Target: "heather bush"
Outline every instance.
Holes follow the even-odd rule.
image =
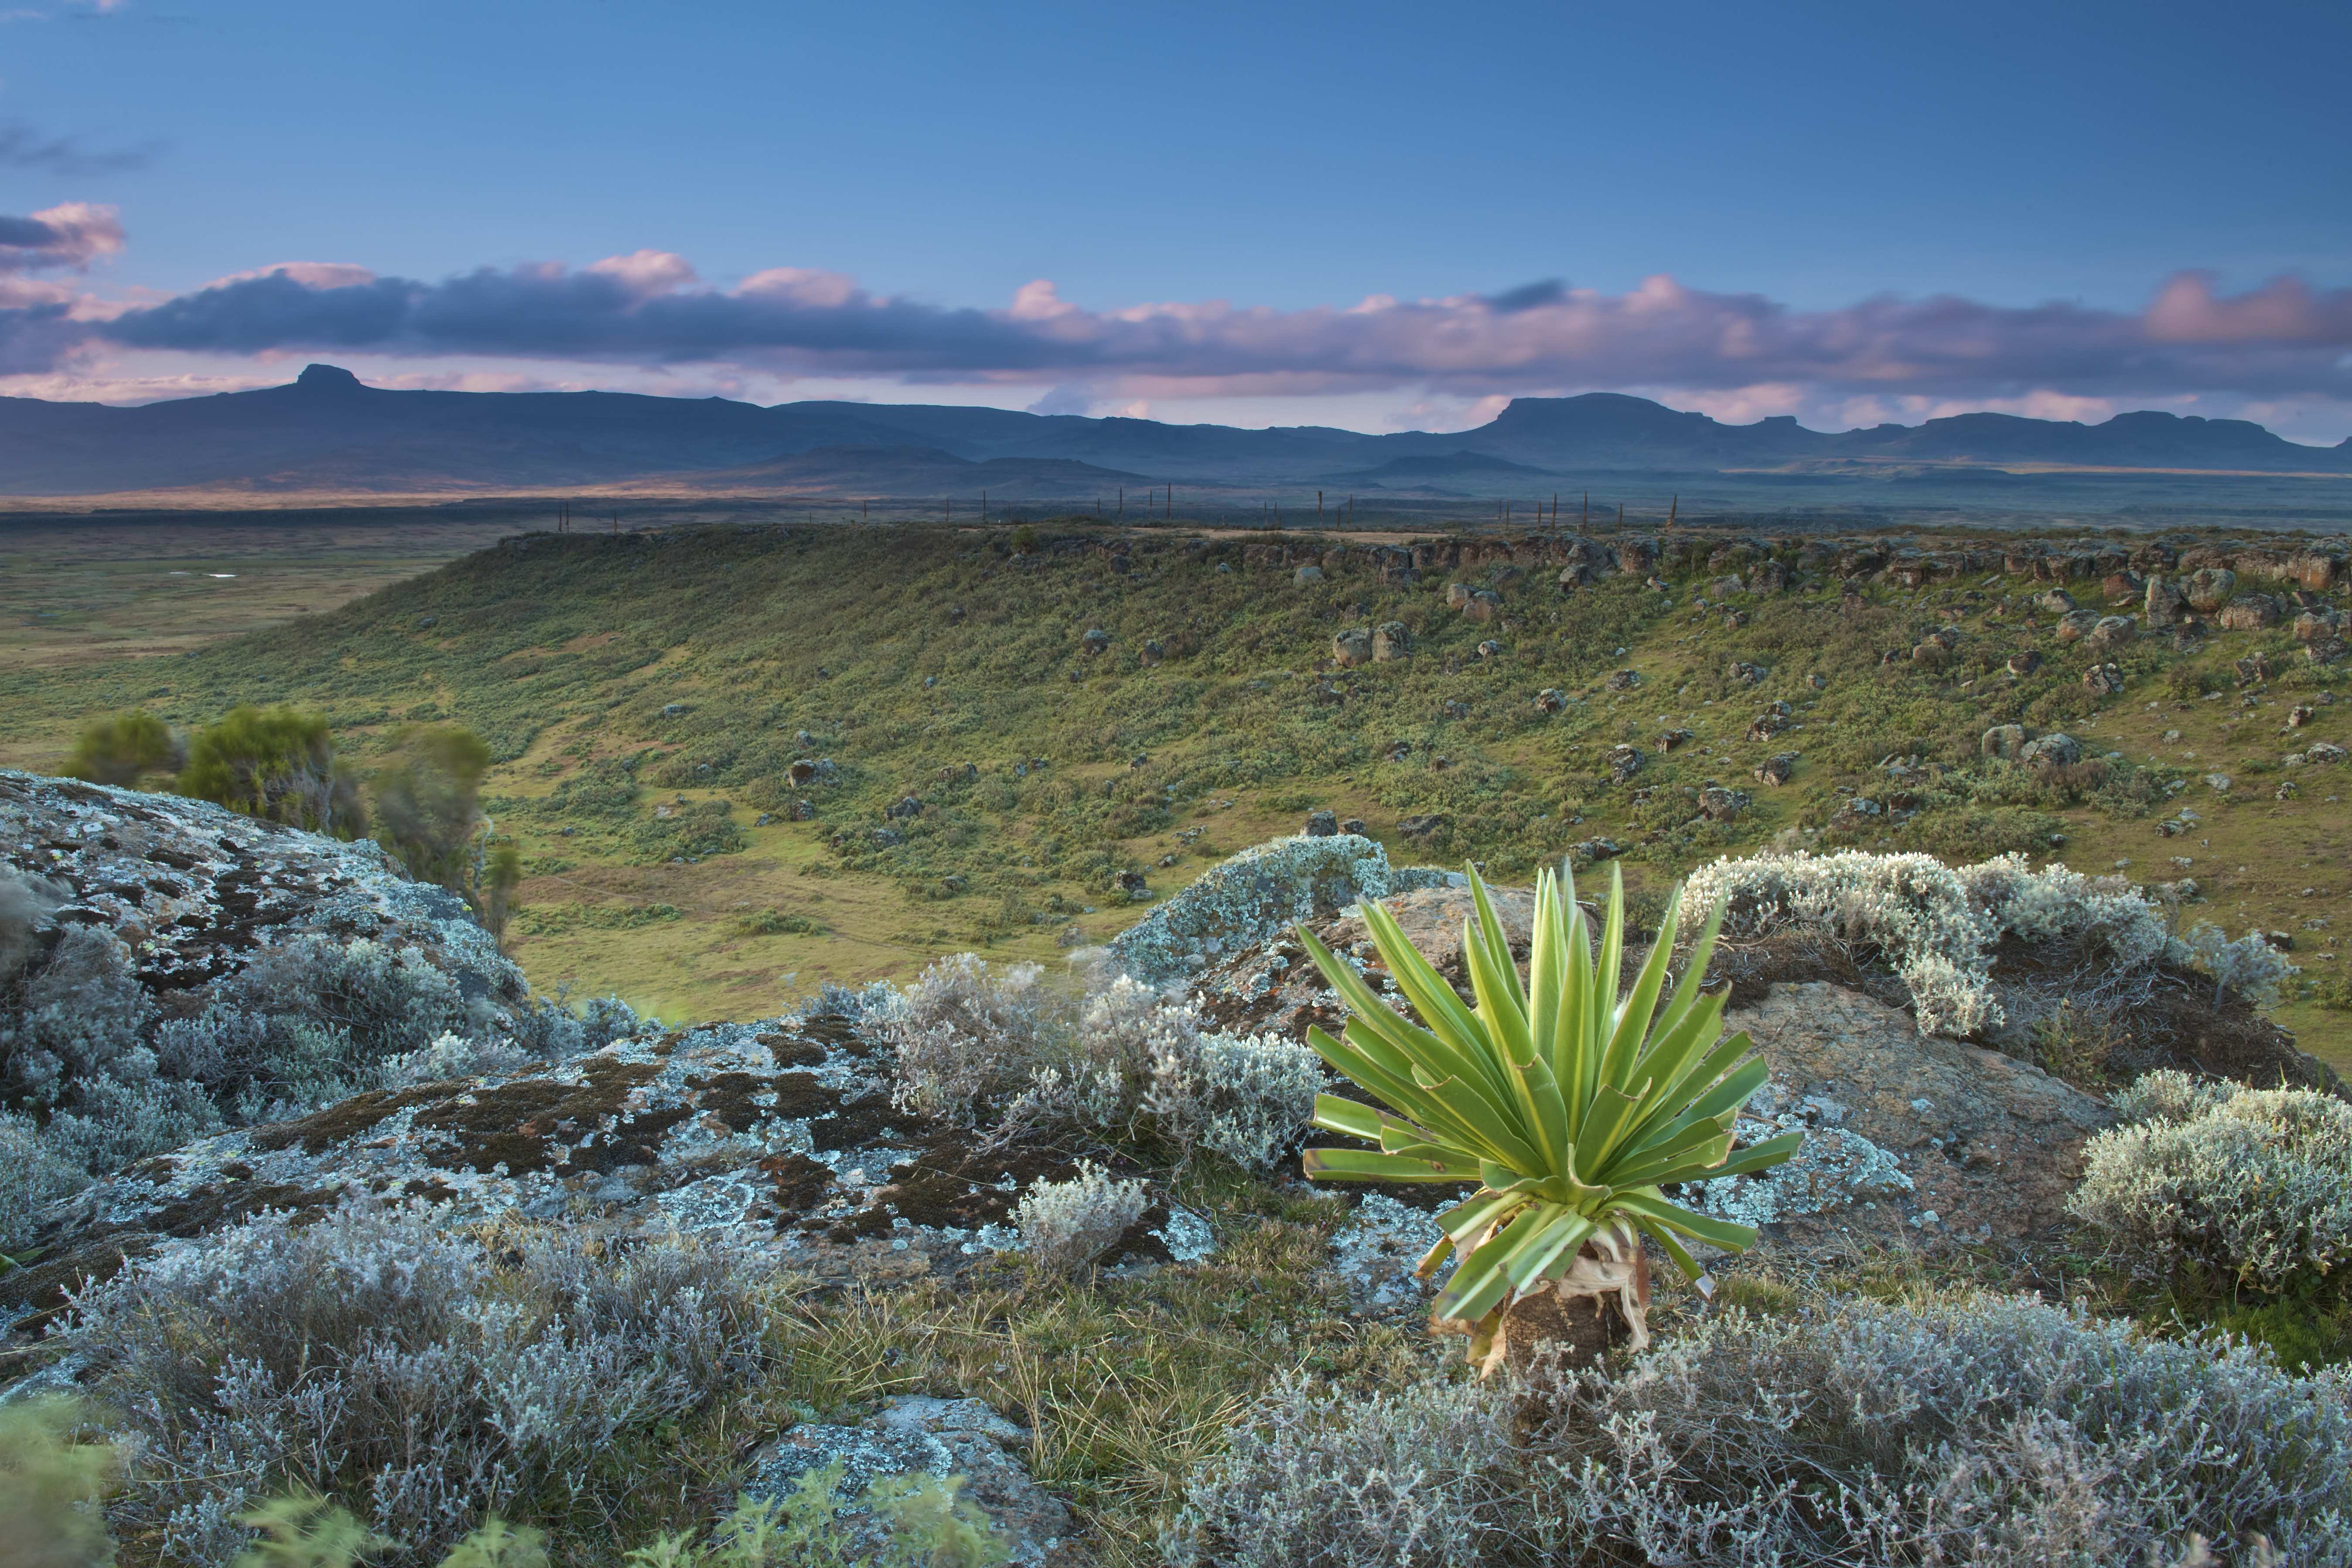
[[[2352,1259],[2352,1105],[2311,1089],[2254,1089],[2231,1083],[2201,1085],[2176,1071],[2143,1077],[2117,1105],[2134,1121],[2098,1135],[2085,1147],[2085,1173],[2068,1207],[2103,1235],[2108,1259],[2135,1279],[2167,1285],[2193,1271],[2232,1290],[2262,1294],[2306,1293],[2331,1283]]]
[[[1015,1207],[1014,1223],[1028,1255],[1044,1271],[1071,1275],[1094,1261],[1141,1216],[1149,1203],[1142,1182],[1116,1180],[1097,1165],[1081,1160],[1076,1177],[1060,1183],[1037,1180]]]
[[[0,1257],[11,1256],[29,1240],[35,1228],[36,1213],[43,1205],[79,1189],[89,1179],[86,1167],[43,1136],[39,1122],[30,1116],[0,1110]]]
[[[693,1484],[664,1426],[728,1398],[760,1367],[760,1310],[740,1265],[672,1239],[622,1251],[569,1231],[455,1235],[420,1202],[396,1208],[353,1193],[333,1213],[304,1227],[285,1213],[264,1213],[197,1246],[172,1247],[78,1298],[63,1333],[93,1364],[93,1392],[142,1458],[135,1479],[113,1510],[119,1526],[151,1532],[166,1562],[225,1563],[249,1538],[238,1517],[260,1500],[289,1489],[331,1498],[405,1548],[394,1561],[425,1562],[491,1514],[529,1522],[556,1522],[595,1493]]]
[[[162,720],[143,710],[134,710],[99,721],[82,730],[62,771],[63,775],[108,785],[133,787],[148,773],[177,773],[186,763],[186,746]]]
[[[370,779],[380,842],[412,878],[466,893],[478,874],[476,837],[480,824],[479,787],[491,761],[490,747],[478,736],[457,726],[411,726],[392,736],[388,754]]]
[[[2278,1003],[2283,984],[2300,971],[2258,931],[2250,931],[2234,941],[2211,922],[2200,922],[2179,943],[2188,963],[2214,981],[2213,1002],[2218,1006],[2226,992],[2235,992],[2263,1008]]]
[[[2028,1300],[1981,1297],[1923,1309],[1858,1300],[1773,1319],[1727,1310],[1618,1370],[1539,1381],[1536,1388],[1436,1387],[1367,1401],[1291,1383],[1276,1388],[1235,1432],[1228,1453],[1196,1473],[1165,1539],[1171,1563],[1261,1568],[1543,1562],[1979,1565],[2341,1562],[2352,1555],[2352,1380],[2338,1372],[2295,1377],[2247,1346],[2142,1341],[2130,1329]]]
[[[245,815],[350,840],[364,831],[367,818],[355,776],[336,758],[327,721],[316,714],[283,705],[266,711],[251,706],[239,707],[195,733],[189,743],[186,761],[174,787],[179,794],[213,802]]]
[[[904,1109],[969,1128],[997,1110],[1024,1086],[1045,1056],[1054,1035],[1067,1027],[1067,1002],[1039,984],[1042,968],[1019,963],[993,970],[975,954],[966,952],[934,961],[913,984],[861,1011],[863,1030],[893,1052],[894,1102]]]

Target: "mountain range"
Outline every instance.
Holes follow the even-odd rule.
[[[0,495],[59,497],[173,489],[479,493],[576,488],[631,491],[910,496],[995,494],[1009,500],[1077,500],[1164,484],[1258,491],[1324,486],[1422,495],[1525,494],[1573,476],[1733,474],[1753,481],[1928,478],[2000,481],[2002,468],[2352,476],[2352,437],[2331,448],[2292,444],[2255,423],[2140,410],[2090,426],[1987,412],[1837,433],[1812,432],[1786,416],[1738,426],[1618,393],[1515,400],[1489,424],[1466,432],[1371,435],[1315,426],[1258,429],[1026,413],[974,406],[804,402],[775,405],[595,392],[507,394],[377,389],[337,367],[313,363],[285,386],[130,406],[0,398]]]

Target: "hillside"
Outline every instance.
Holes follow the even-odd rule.
[[[1986,413],[1834,434],[1807,430],[1787,416],[1738,426],[1617,393],[1515,400],[1489,425],[1454,434],[1411,432],[1377,436],[1318,427],[1251,429],[952,406],[810,402],[775,405],[603,393],[488,394],[373,389],[338,367],[312,364],[290,385],[128,407],[0,398],[0,495],[56,497],[226,487],[246,490],[418,493],[596,486],[717,472],[782,491],[877,496],[929,494],[958,476],[908,468],[905,450],[920,447],[973,463],[1018,459],[1083,463],[1160,483],[1246,489],[1311,488],[1333,478],[1407,489],[1442,473],[1450,488],[1481,495],[1530,495],[1572,475],[1695,475],[1787,470],[1783,478],[2000,464],[2235,473],[2352,475],[2352,439],[2334,447],[2300,447],[2252,423],[2137,411],[2093,426]],[[846,449],[815,470],[753,468],[832,447]]]
[[[1561,857],[1621,858],[1636,887],[1654,889],[1717,854],[1776,842],[1933,851],[1957,862],[2010,851],[2194,888],[2186,917],[2279,931],[2321,990],[2352,999],[2327,931],[2352,878],[2333,766],[2284,763],[2347,742],[2344,664],[2308,660],[2286,616],[2239,631],[2214,614],[2092,654],[2045,595],[2099,605],[2116,574],[2235,561],[2242,596],[2287,595],[2289,569],[2324,584],[2314,603],[2341,604],[2337,558],[2200,540],[1880,541],[1475,537],[1405,547],[1301,538],[1067,529],[1017,548],[1009,531],[722,528],[523,537],[352,603],[160,665],[130,661],[8,675],[12,763],[52,767],[77,723],[137,701],[184,725],[247,701],[314,704],[361,754],[402,721],[454,719],[489,737],[499,759],[488,807],[532,871],[510,942],[538,984],[569,979],[698,1016],[751,1016],[823,981],[906,975],[949,944],[1051,959],[1060,942],[1100,939],[1236,847],[1295,830],[1316,810],[1359,821],[1401,861],[1454,865],[1472,858],[1513,879]],[[1987,731],[2011,722],[2076,736],[2081,764],[2040,771],[1987,758]],[[2291,1008],[2312,1047],[2343,1061],[2341,1014]],[[1334,638],[1394,623],[1408,656],[1348,666],[1370,647]],[[2260,652],[2274,673],[2242,687],[2236,660]],[[1651,571],[1598,573],[1622,548]],[[1449,608],[1449,582],[1493,595]],[[2120,694],[2084,683],[2112,663]]]

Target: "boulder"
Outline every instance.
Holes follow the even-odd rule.
[[[1339,830],[1335,813],[1328,809],[1318,809],[1308,814],[1302,830],[1306,837],[1332,837],[1338,835]]]
[[[2011,675],[2021,676],[2031,675],[2038,669],[2042,662],[2042,657],[2038,651],[2028,650],[2011,656],[2005,663],[2005,668]]]
[[[1534,700],[1534,705],[1538,711],[1556,715],[1563,712],[1569,704],[1565,694],[1557,689],[1545,689],[1538,693]]]
[[[1443,814],[1423,814],[1399,817],[1398,829],[1400,835],[1409,839],[1426,840],[1438,836],[1445,827],[1447,820]]]
[[[1107,652],[1112,639],[1108,631],[1098,628],[1091,628],[1085,632],[1080,638],[1081,650],[1090,656],[1099,656]]]
[[[1640,749],[1630,744],[1620,744],[1611,748],[1605,754],[1603,759],[1612,783],[1623,783],[1639,771],[1643,763],[1643,754]]]
[[[1750,803],[1750,797],[1745,793],[1710,784],[1702,788],[1699,794],[1700,811],[1707,819],[1719,823],[1728,823],[1741,814]]]
[[[2337,635],[2342,626],[2342,619],[2335,610],[2325,608],[2305,609],[2295,616],[2292,629],[2296,640],[2309,644]]]
[[[2040,608],[2049,613],[2063,616],[2073,613],[2077,607],[2073,596],[2063,588],[2053,588],[2035,596],[2032,602]]]
[[[2101,582],[2102,593],[2111,602],[2129,602],[2140,600],[2144,595],[2147,584],[2138,574],[2127,570],[2109,574]]]
[[[1749,572],[1747,581],[1747,592],[1759,595],[1776,595],[1784,591],[1789,580],[1788,567],[1777,561],[1768,560],[1758,564]]]
[[[1411,655],[1412,640],[1408,629],[1402,622],[1390,621],[1376,626],[1372,634],[1372,657],[1375,662],[1391,662],[1405,659]]]
[[[2256,593],[2236,595],[2219,613],[2218,624],[2222,629],[2248,631],[2263,629],[2274,624],[2282,618],[2282,608],[2278,601],[2271,595]]]
[[[1766,667],[1745,661],[1737,661],[1727,668],[1727,674],[1736,684],[1753,685],[1766,679],[1769,672]]]
[[[1499,596],[1492,591],[1481,589],[1472,593],[1461,606],[1462,612],[1468,620],[1479,624],[1488,624],[1501,617],[1503,607]]]
[[[2158,575],[2149,577],[2145,590],[2144,609],[2147,624],[2151,629],[2171,626],[2189,612],[2188,598],[2179,584]]]
[[[2102,649],[2110,649],[2124,647],[2133,640],[2137,632],[2137,623],[2131,616],[2109,616],[2099,618],[2084,639],[2086,645]]]
[[[1752,770],[1752,775],[1758,782],[1775,787],[1788,783],[1794,773],[1795,753],[1781,752],[1771,756]]]
[[[1325,580],[1325,573],[1319,565],[1309,564],[1297,567],[1293,574],[1295,586],[1305,586],[1318,584]]]
[[[2021,760],[2024,748],[2038,736],[2038,731],[2016,724],[2006,724],[1989,728],[1980,739],[1980,753],[1987,758],[2013,762]]]
[[[1460,610],[1468,603],[1473,592],[1468,584],[1461,582],[1453,582],[1446,584],[1444,590],[1444,602],[1449,609]]]
[[[1726,575],[1706,583],[1705,590],[1706,595],[1709,599],[1720,600],[1746,591],[1741,579],[1735,575]]]
[[[2055,627],[2055,636],[2060,644],[2072,644],[2087,637],[2103,617],[2093,610],[2075,610],[2063,616]]]
[[[1332,640],[1330,656],[1333,662],[1342,667],[1353,667],[1370,663],[1373,658],[1373,640],[1371,632],[1364,628],[1351,628],[1335,635]]]
[[[2126,688],[2126,679],[2119,666],[2113,663],[2094,665],[2083,677],[2083,685],[2095,695],[2102,696],[2120,695]]]
[[[2324,591],[2333,584],[2343,569],[2343,558],[2332,552],[2305,548],[2290,553],[2285,563],[2285,574],[2288,579],[2304,589],[2315,592]]]
[[[1490,659],[1501,657],[1505,650],[1503,643],[1491,639],[1486,639],[1477,644],[1475,650],[1477,657],[1483,659]]]
[[[2200,614],[2210,615],[2220,611],[2234,593],[2237,582],[2236,574],[2223,567],[2207,566],[2190,573],[2182,584],[2182,590],[2190,606]]]
[[[2239,682],[2242,686],[2266,681],[2273,678],[2274,671],[2272,662],[2266,654],[2258,652],[2234,661],[2234,668]]]
[[[2064,732],[2053,732],[2028,742],[2018,752],[2019,760],[2027,765],[2041,769],[2074,765],[2082,760],[2081,744]]]
[[[1612,691],[1626,691],[1633,689],[1640,684],[1642,678],[1639,672],[1631,668],[1622,668],[1611,673],[1603,682],[1605,689]]]

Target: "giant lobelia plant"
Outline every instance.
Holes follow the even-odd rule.
[[[1543,873],[1537,883],[1528,973],[1523,982],[1483,881],[1468,874],[1476,915],[1465,923],[1462,954],[1476,1003],[1467,1006],[1376,901],[1365,900],[1362,914],[1391,977],[1425,1027],[1402,1016],[1301,926],[1302,942],[1351,1012],[1341,1039],[1311,1028],[1307,1041],[1335,1068],[1379,1098],[1389,1110],[1318,1095],[1314,1124],[1376,1144],[1379,1149],[1308,1149],[1303,1165],[1310,1179],[1480,1184],[1476,1193],[1439,1217],[1444,1235],[1417,1271],[1426,1278],[1451,1254],[1460,1261],[1437,1300],[1432,1328],[1471,1335],[1470,1358],[1487,1372],[1502,1362],[1504,1310],[1543,1290],[1614,1306],[1630,1327],[1633,1350],[1647,1346],[1648,1279],[1641,1237],[1655,1240],[1695,1283],[1701,1273],[1679,1236],[1736,1253],[1754,1244],[1755,1229],[1697,1213],[1665,1197],[1664,1185],[1755,1172],[1788,1160],[1802,1140],[1793,1131],[1732,1152],[1737,1110],[1768,1078],[1747,1034],[1721,1037],[1723,996],[1700,990],[1722,914],[1717,909],[1689,952],[1685,973],[1663,1004],[1683,900],[1675,890],[1646,960],[1621,997],[1624,913],[1622,879],[1612,868],[1612,890],[1597,952],[1569,876]]]

